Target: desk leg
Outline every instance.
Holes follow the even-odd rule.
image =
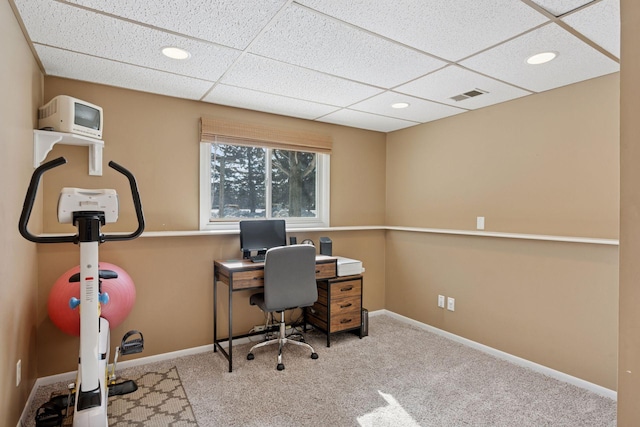
[[[213,284],[213,340],[213,351],[217,353],[217,347],[216,349],[217,343],[217,279],[214,273]]]

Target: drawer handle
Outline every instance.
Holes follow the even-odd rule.
[[[340,290],[341,292],[350,291],[353,289],[353,286],[349,286],[347,287],[341,288]]]
[[[340,305],[340,308],[347,308],[353,305],[351,304],[353,303],[348,303],[346,304]]]
[[[318,274],[320,273],[320,270],[316,270],[315,273]]]
[[[262,280],[262,278],[260,277],[253,277],[252,281],[253,280]]]
[[[353,320],[351,319],[343,319],[339,322],[342,324],[350,323]]]

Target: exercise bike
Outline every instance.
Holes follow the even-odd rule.
[[[108,241],[133,240],[144,231],[144,216],[135,178],[128,170],[112,161],[108,165],[128,179],[138,223],[137,229],[133,233],[105,235],[101,231],[101,226],[118,221],[118,201],[115,189],[89,190],[63,187],[58,204],[58,220],[62,223],[71,223],[77,227],[77,234],[58,236],[37,236],[30,233],[27,227],[36,197],[38,186],[42,175],[47,171],[66,163],[66,159],[61,157],[41,165],[34,171],[26,195],[19,223],[19,231],[24,238],[35,243],[75,243],[80,247],[80,273],[68,281],[80,281],[80,298],[71,298],[69,304],[72,309],[80,309],[80,342],[78,371],[76,383],[70,386],[70,394],[62,399],[53,400],[42,406],[36,415],[36,423],[39,427],[61,425],[62,420],[61,411],[64,406],[74,408],[73,427],[95,426],[104,427],[108,426],[107,409],[108,396],[126,394],[136,390],[138,386],[131,380],[115,384],[115,366],[118,356],[142,352],[144,345],[142,334],[137,331],[131,331],[126,334],[116,351],[111,376],[107,371],[110,347],[109,321],[100,316],[100,306],[108,303],[108,295],[101,290],[101,280],[113,278],[116,273],[110,270],[99,270],[98,245]]]

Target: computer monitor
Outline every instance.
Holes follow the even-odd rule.
[[[286,245],[286,227],[285,220],[244,220],[239,222],[240,230],[240,244],[243,255],[246,259],[253,252],[262,253],[271,248]]]

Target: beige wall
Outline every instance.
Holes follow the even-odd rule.
[[[387,225],[470,230],[475,230],[477,216],[486,216],[486,231],[608,238],[618,237],[619,149],[619,76],[615,74],[389,134],[387,141]],[[614,390],[616,386],[617,346],[618,248],[614,246],[400,232],[387,232],[386,308],[445,330]],[[456,298],[456,312],[437,308],[437,294]]]
[[[621,94],[621,154],[620,257],[619,354],[618,377],[618,426],[636,426],[640,424],[640,406],[637,399],[640,393],[640,289],[638,285],[640,278],[640,221],[638,213],[640,209],[640,193],[639,189],[640,175],[640,120],[640,82],[638,78],[640,71],[640,5],[634,0],[621,0],[622,47]]]
[[[387,224],[396,225],[475,230],[477,216],[485,216],[486,230],[519,233],[614,238],[618,236],[619,177],[619,74],[607,76],[389,134],[387,152]]]
[[[242,120],[308,129],[331,135],[335,144],[331,158],[331,226],[379,225],[384,223],[385,134],[306,121],[62,79],[47,77],[45,81],[45,102],[57,94],[66,94],[101,105],[105,110],[104,161],[113,160],[128,168],[136,175],[149,231],[195,230],[198,226],[198,119],[203,115],[215,115]],[[127,320],[112,332],[112,339],[117,341],[127,329],[140,329],[146,338],[143,357],[212,343],[212,260],[239,257],[238,235],[224,236],[172,237],[143,237],[131,242],[111,242],[100,246],[101,260],[119,265],[133,277],[137,291],[136,305]],[[78,263],[78,249],[72,245],[38,245],[40,263],[38,313],[39,375],[43,376],[76,369],[77,338],[64,336],[48,318],[46,309],[48,294],[58,276]],[[132,230],[135,222],[125,180],[106,167],[103,177],[88,177],[87,172],[87,147],[56,146],[46,159],[64,155],[70,162],[45,176],[44,225],[47,231],[75,231],[57,223],[55,208],[59,190],[64,186],[95,188],[117,188],[122,203],[117,230]],[[384,309],[384,231],[338,231],[319,233],[302,232],[290,233],[300,238],[312,238],[315,242],[322,235],[331,236],[335,254],[361,259],[365,267],[364,306],[371,310]],[[239,334],[263,320],[260,310],[248,304],[248,293],[237,295],[234,300],[234,328]]]
[[[32,143],[37,108],[42,100],[42,76],[11,9],[7,1],[0,1],[0,78],[0,181],[2,188],[0,200],[0,308],[0,398],[0,426],[15,426],[37,376],[36,365],[36,316],[37,268],[36,244],[24,240],[18,232],[17,226],[25,194],[33,168]],[[22,383],[16,388],[16,362],[22,360]],[[32,227],[34,231],[40,230],[40,211],[36,211]]]
[[[69,164],[54,170],[46,181],[44,226],[47,231],[74,229],[57,223],[55,208],[60,186],[101,186],[118,189],[119,194],[127,194],[126,181],[105,165],[111,159],[132,170],[138,179],[147,219],[147,230],[154,231],[194,230],[198,228],[199,120],[200,116],[215,116],[298,129],[310,130],[332,136],[335,148],[331,157],[331,225],[381,225],[384,221],[385,199],[385,134],[302,120],[110,87],[48,76],[45,80],[45,102],[60,94],[67,94],[102,106],[104,110],[104,177],[91,177],[87,175],[87,147],[55,146],[47,160],[63,155],[69,160]],[[116,227],[120,229],[133,228],[135,222],[130,201],[125,196],[123,201],[122,216]]]

